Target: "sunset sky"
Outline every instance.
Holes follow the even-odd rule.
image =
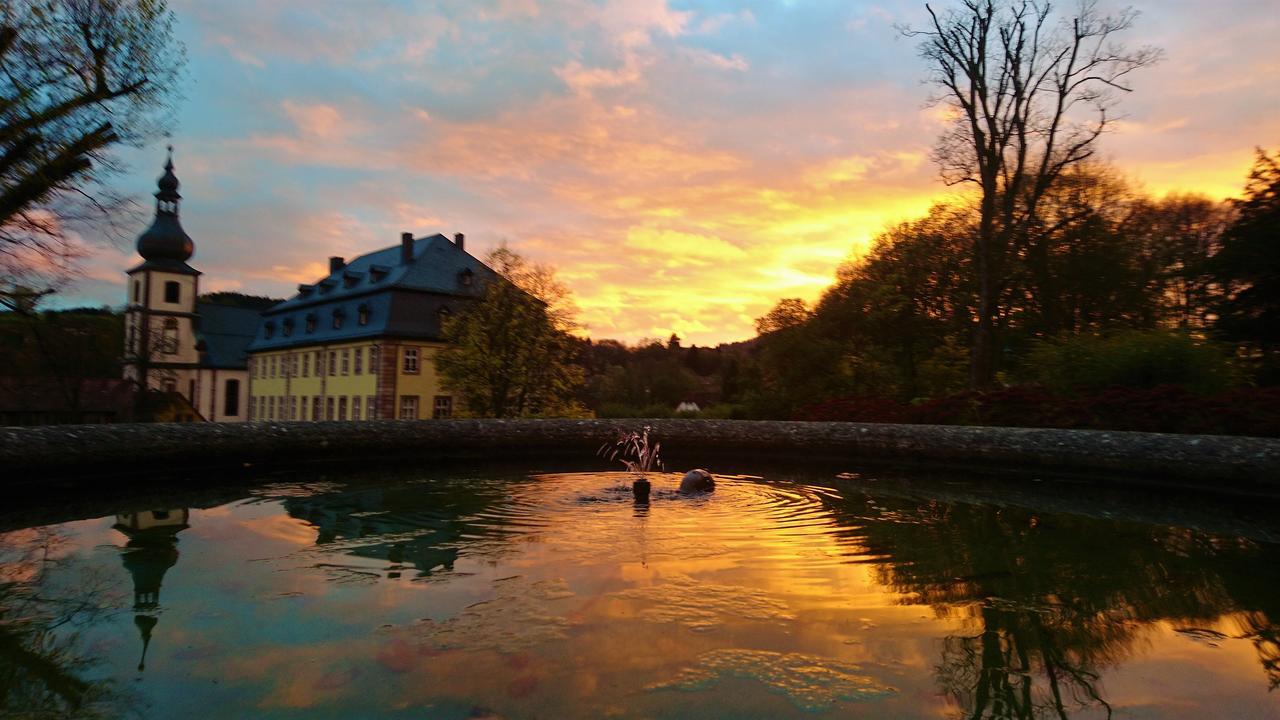
[[[575,295],[588,335],[629,341],[672,334],[702,345],[751,337],[754,320],[781,297],[816,298],[842,262],[886,225],[920,213],[947,193],[927,155],[943,123],[939,111],[926,105],[925,65],[894,25],[923,22],[923,1],[730,2],[667,0],[462,0],[458,2],[352,2],[348,0],[172,0],[190,62],[173,138],[186,229],[196,241],[203,288],[285,296],[324,274],[328,255],[354,256],[399,242],[399,232],[467,234],[469,251],[478,256],[503,241],[535,260],[552,264]],[[1280,147],[1280,15],[1273,0],[1148,0],[1127,42],[1161,46],[1166,59],[1135,77],[1136,91],[1121,100],[1126,119],[1102,143],[1105,156],[1150,192],[1197,191],[1221,198],[1240,192],[1255,146]],[[61,303],[121,304],[124,270],[137,261],[131,245],[99,251],[86,267],[88,275]],[[146,227],[165,142],[125,154],[131,170],[118,183],[142,202],[137,231]]]

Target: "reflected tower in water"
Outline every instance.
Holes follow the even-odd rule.
[[[138,670],[144,670],[146,653],[154,629],[158,622],[161,586],[166,573],[178,561],[177,534],[189,526],[189,509],[141,511],[117,515],[114,527],[129,539],[121,555],[124,567],[131,575],[134,587],[134,621],[142,640],[142,650]]]

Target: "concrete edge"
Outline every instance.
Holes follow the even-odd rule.
[[[113,473],[139,474],[263,463],[292,464],[329,460],[465,458],[588,457],[624,429],[651,428],[652,436],[663,444],[663,457],[695,462],[698,454],[732,454],[744,457],[818,457],[854,461],[889,461],[1129,477],[1235,492],[1280,493],[1280,439],[1047,429],[811,422],[640,419],[634,420],[464,420],[217,424],[128,424],[0,428],[0,467],[6,477],[22,483],[53,475],[91,478]]]

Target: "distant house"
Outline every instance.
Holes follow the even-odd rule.
[[[128,279],[125,318],[124,378],[147,388],[182,396],[200,420],[242,422],[248,419],[248,346],[258,325],[258,311],[250,308],[228,307],[198,301],[200,273],[187,263],[195,251],[194,243],[181,226],[179,215],[179,182],[170,156],[158,181],[154,222],[137,240],[137,250],[144,262],[127,271]]]
[[[442,386],[435,369],[434,356],[443,345],[442,321],[481,297],[484,286],[498,275],[464,250],[464,236],[458,233],[453,241],[439,234],[417,239],[404,232],[400,244],[363,255],[348,263],[341,257],[330,258],[328,275],[313,283],[300,285],[296,295],[264,312],[250,348],[250,412],[253,419],[318,421],[327,420],[446,418],[452,416],[458,400]]]

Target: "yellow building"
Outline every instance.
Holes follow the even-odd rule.
[[[330,258],[330,274],[316,283],[300,285],[296,295],[263,313],[258,331],[249,349],[249,414],[255,420],[329,420],[446,418],[452,415],[458,399],[444,389],[436,373],[434,356],[442,346],[441,322],[480,296],[482,287],[497,274],[464,250],[464,237],[459,233],[452,242],[441,234],[419,239],[405,232],[399,245],[364,255],[348,263],[338,257]]]

